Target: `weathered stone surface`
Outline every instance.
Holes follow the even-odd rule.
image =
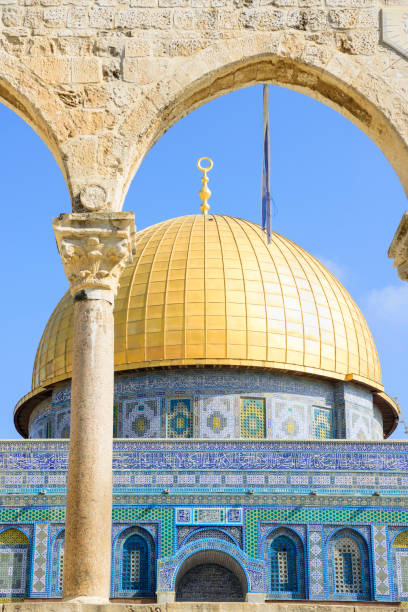
[[[85,184],[102,184],[111,210],[120,210],[134,171],[152,144],[170,125],[208,99],[246,85],[267,81],[298,88],[340,110],[364,128],[391,161],[408,193],[408,114],[407,109],[408,61],[383,42],[380,31],[382,0],[96,0],[0,0],[0,98],[27,120],[46,141],[66,175],[73,202]]]

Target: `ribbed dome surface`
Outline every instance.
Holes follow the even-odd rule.
[[[352,378],[381,389],[381,372],[375,345],[365,320],[352,298],[333,275],[311,255],[289,240],[275,233],[269,247],[259,226],[245,220],[219,215],[189,215],[160,223],[137,233],[137,255],[123,273],[115,305],[115,370],[122,370],[159,366],[204,365],[255,366],[315,374],[338,379]],[[34,366],[32,390],[71,377],[73,306],[70,296],[66,294],[56,308],[47,325],[40,343]]]

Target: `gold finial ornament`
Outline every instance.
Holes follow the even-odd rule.
[[[199,196],[202,201],[202,205],[199,207],[204,215],[207,215],[210,208],[208,201],[211,196],[211,191],[208,187],[209,178],[208,178],[207,174],[213,167],[213,162],[210,158],[206,157],[202,157],[198,160],[197,165],[198,169],[203,172],[203,176],[201,180],[203,185],[199,193]],[[208,161],[209,163],[208,167],[203,167],[202,164],[203,161]]]

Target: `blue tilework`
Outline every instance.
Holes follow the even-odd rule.
[[[129,374],[117,374],[115,380],[115,437],[176,437],[170,423],[169,407],[174,397],[187,398],[186,403],[191,402],[192,416],[186,432],[180,430],[177,435],[187,437],[220,438],[246,437],[245,417],[240,419],[240,398],[247,396],[261,399],[265,402],[266,410],[262,436],[275,439],[312,439],[316,437],[315,419],[316,409],[332,411],[332,435],[339,438],[360,439],[382,439],[382,418],[380,413],[373,405],[372,395],[351,383],[334,383],[313,378],[252,371],[217,370],[206,368],[200,371],[190,370],[168,370],[166,374],[152,371]],[[69,416],[70,388],[66,385],[52,392],[52,401],[46,399],[33,412],[29,423],[30,437],[67,437],[69,433]],[[143,414],[139,414],[140,406],[144,406]],[[167,407],[167,428],[166,423],[166,403]],[[317,433],[322,434],[322,426]]]

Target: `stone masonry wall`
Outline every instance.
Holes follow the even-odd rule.
[[[31,124],[52,150],[66,177],[76,211],[96,207],[121,210],[128,185],[145,154],[164,131],[184,115],[208,100],[243,86],[264,82],[272,82],[303,91],[339,110],[357,124],[377,142],[396,169],[404,186],[408,186],[407,119],[408,64],[404,56],[382,42],[381,21],[390,6],[376,0],[0,0],[0,98]],[[404,37],[404,7],[394,8]]]

